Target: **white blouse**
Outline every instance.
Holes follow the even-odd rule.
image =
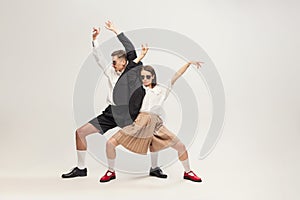
[[[145,90],[146,93],[144,97],[143,102],[141,107],[140,112],[148,112],[156,114],[160,116],[164,115],[163,114],[163,104],[166,99],[168,96],[172,88],[171,82],[170,80],[166,86],[159,84],[158,84],[153,88],[151,88],[143,86]]]

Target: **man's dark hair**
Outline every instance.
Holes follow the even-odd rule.
[[[111,55],[112,56],[117,56],[119,58],[125,58],[123,59],[127,60],[126,57],[126,52],[123,50],[116,50],[118,51],[114,51]]]

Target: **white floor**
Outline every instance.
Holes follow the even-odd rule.
[[[213,164],[217,161],[212,158],[204,161],[192,160],[193,169],[203,178],[203,183],[195,183],[182,179],[182,169],[179,162],[164,170],[168,175],[168,179],[160,179],[143,175],[134,175],[121,173],[117,173],[117,179],[107,183],[100,183],[99,179],[105,172],[104,166],[92,166],[89,170],[88,177],[69,179],[61,179],[60,174],[48,176],[22,177],[24,178],[10,177],[4,177],[0,178],[0,199],[3,200],[11,199],[16,200],[31,199],[121,199],[125,200],[146,199],[181,199],[198,200],[203,199],[207,200],[214,199],[247,199],[251,200],[256,199],[294,199],[298,196],[297,189],[297,178],[291,172],[279,171],[280,165],[270,168],[260,165],[247,166],[240,163],[231,163],[230,158],[222,166]]]
[[[206,183],[195,183],[182,179],[182,169],[179,163],[177,163],[172,166],[163,170],[170,176],[166,179],[159,179],[154,177],[150,177],[146,175],[136,175],[120,173],[117,173],[117,179],[106,183],[100,183],[99,178],[104,174],[106,169],[101,166],[89,168],[88,177],[69,179],[64,179],[60,178],[60,173],[56,176],[42,177],[43,176],[16,178],[18,177],[10,177],[0,178],[0,199],[72,199],[151,199],[155,198],[164,199],[169,198],[176,199],[181,196],[182,198],[187,197],[190,199],[199,199],[199,192],[209,185]]]

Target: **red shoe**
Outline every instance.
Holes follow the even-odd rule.
[[[193,171],[189,171],[191,172],[184,172],[184,179],[190,180],[196,182],[202,182],[201,178],[196,175]]]
[[[109,170],[108,169],[104,176],[100,179],[100,182],[110,182],[108,181],[112,180],[116,178],[115,172],[113,172]]]

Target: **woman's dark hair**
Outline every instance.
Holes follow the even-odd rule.
[[[156,86],[157,82],[157,77],[155,71],[153,67],[149,65],[145,65],[147,66],[143,66],[141,69],[141,71],[144,70],[150,72],[153,76],[154,74],[154,79],[152,81],[151,86],[154,87]]]

